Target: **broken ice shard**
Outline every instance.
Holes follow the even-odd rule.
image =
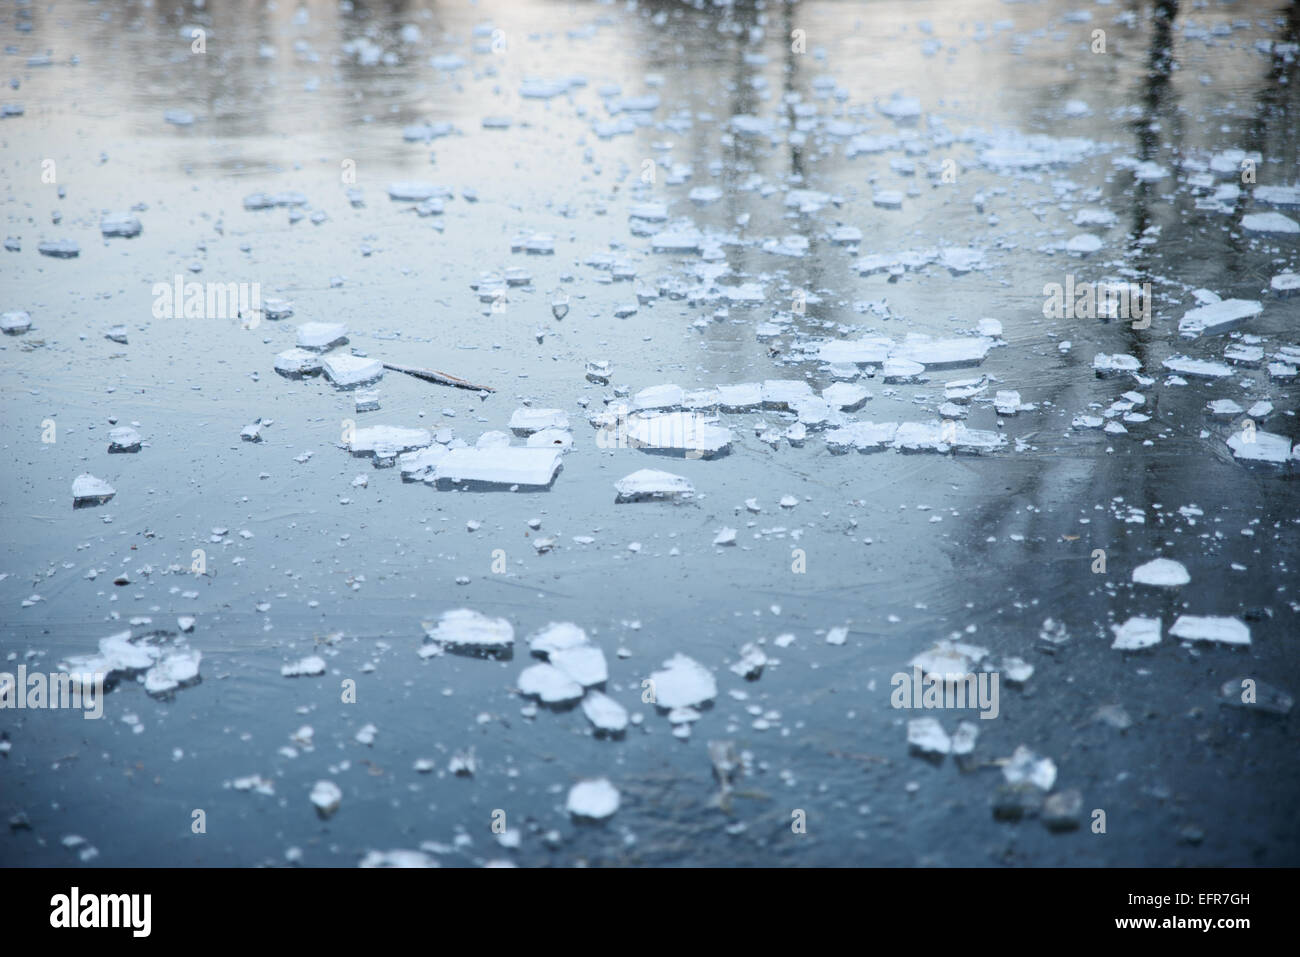
[[[336,386],[342,389],[347,389],[369,384],[383,377],[384,369],[379,360],[349,355],[331,355],[324,358],[321,363],[321,367],[328,379]]]
[[[1197,616],[1183,615],[1178,618],[1170,628],[1170,635],[1186,641],[1197,641],[1236,645],[1249,645],[1251,641],[1249,627],[1239,620],[1231,617]]]
[[[0,331],[8,335],[17,335],[27,332],[31,327],[32,322],[29,314],[25,311],[12,311],[0,314]]]
[[[277,373],[290,378],[312,375],[320,372],[322,367],[322,356],[318,353],[306,349],[294,348],[277,354],[274,361],[274,367]]]
[[[558,409],[544,409],[520,408],[513,413],[509,425],[510,429],[517,435],[529,435],[547,428],[568,429],[569,423],[566,413]]]
[[[321,657],[313,655],[304,658],[298,661],[285,664],[281,666],[281,674],[285,677],[316,676],[323,675],[326,671],[326,663]]]
[[[685,477],[662,471],[646,469],[632,473],[615,483],[616,493],[616,503],[627,503],[658,500],[677,501],[688,499],[694,495],[694,487]]]
[[[504,618],[490,618],[475,611],[463,608],[445,612],[434,626],[425,625],[426,638],[433,644],[425,644],[419,651],[420,657],[432,657],[444,647],[462,653],[489,655],[508,658],[512,654],[514,638],[513,626]]]
[[[525,669],[520,675],[517,681],[518,690],[526,696],[535,697],[545,704],[562,704],[574,702],[583,696],[583,687],[569,675],[550,664],[536,664]]]
[[[339,323],[308,322],[298,326],[296,332],[297,348],[322,351],[347,341],[347,328],[345,324]]]
[[[54,258],[68,259],[79,256],[79,245],[71,240],[57,240],[55,241],[45,241],[38,244],[38,252],[42,255]]]
[[[146,692],[152,695],[160,695],[168,693],[180,687],[195,683],[198,679],[201,660],[201,652],[190,649],[173,650],[163,656],[160,661],[145,674],[144,682]]]
[[[1185,313],[1179,324],[1179,332],[1183,337],[1194,338],[1203,335],[1217,335],[1236,329],[1249,319],[1260,314],[1263,310],[1262,302],[1239,299],[1230,299],[1211,303],[1196,308]]]
[[[1185,567],[1180,563],[1170,559],[1158,558],[1133,569],[1132,578],[1133,583],[1159,587],[1177,587],[1190,583],[1190,577]]]
[[[377,458],[391,458],[401,453],[430,446],[432,439],[429,432],[425,429],[396,427],[383,425],[379,425],[354,430],[348,445],[349,451],[356,456],[373,456]]]
[[[700,663],[684,655],[678,654],[664,662],[664,670],[653,672],[650,678],[655,704],[665,710],[698,706],[713,700],[717,694],[717,686],[713,675]]]
[[[102,504],[110,500],[115,494],[115,489],[105,481],[87,473],[83,473],[75,478],[72,487],[74,499],[74,507],[81,507]]]
[[[118,427],[109,432],[110,444],[108,449],[109,453],[133,453],[140,451],[142,439],[140,435],[135,429],[128,427]]]
[[[442,483],[476,483],[491,486],[521,486],[538,489],[550,486],[562,464],[562,452],[549,447],[539,448],[495,447],[491,448],[459,448],[450,450],[438,463],[435,470],[435,481]]]
[[[139,235],[142,231],[142,226],[138,218],[130,214],[122,213],[120,214],[104,214],[101,218],[100,224],[101,234],[105,237],[113,237],[132,238]]]
[[[628,714],[625,708],[616,701],[600,691],[592,690],[587,693],[582,702],[583,712],[598,732],[614,735],[622,734],[626,729],[628,722]]]
[[[569,792],[566,804],[567,811],[576,819],[595,820],[604,820],[612,816],[618,809],[620,801],[618,791],[606,778],[591,780],[584,780],[574,785]]]
[[[689,458],[711,458],[725,454],[729,449],[732,435],[729,429],[711,423],[705,418],[695,413],[674,412],[670,413],[632,416],[627,422],[626,437],[629,446],[649,451],[682,452]]]
[[[1234,456],[1240,460],[1272,463],[1277,464],[1285,464],[1292,455],[1292,443],[1288,437],[1263,431],[1253,432],[1234,432],[1226,441]]]
[[[1123,623],[1110,626],[1115,636],[1111,649],[1129,651],[1140,650],[1154,646],[1161,641],[1162,621],[1158,618],[1132,617]]]

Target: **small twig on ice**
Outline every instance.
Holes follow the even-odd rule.
[[[474,391],[495,392],[494,388],[474,384],[466,380],[437,371],[414,368],[385,362],[383,366],[387,369],[404,373],[435,383]]]

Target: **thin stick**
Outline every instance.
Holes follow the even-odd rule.
[[[495,392],[496,390],[490,387],[474,384],[466,380],[437,371],[414,368],[385,362],[383,366],[387,369],[404,373],[438,384],[475,391]]]

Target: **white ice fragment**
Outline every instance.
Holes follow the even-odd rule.
[[[606,778],[580,781],[570,789],[565,808],[575,819],[603,820],[612,816],[619,808],[620,798],[618,790]]]
[[[298,326],[296,330],[297,348],[322,351],[347,340],[347,325],[342,323],[309,322]]]
[[[521,673],[517,682],[519,691],[526,696],[535,697],[546,704],[558,704],[576,701],[583,696],[583,686],[569,675],[552,665],[543,663],[530,666]]]
[[[1132,617],[1122,623],[1110,626],[1116,637],[1111,645],[1112,649],[1128,651],[1139,650],[1154,646],[1161,641],[1162,622],[1160,618]]]
[[[602,684],[608,680],[608,672],[606,660],[602,650],[594,645],[589,644],[555,650],[549,654],[549,662],[566,675],[584,687],[588,687]]]
[[[665,668],[650,675],[655,702],[660,708],[669,709],[696,706],[712,700],[717,696],[717,685],[713,676],[701,663],[681,654],[677,654],[663,663]]]
[[[629,720],[627,711],[622,705],[607,695],[599,691],[592,690],[587,692],[582,702],[582,709],[587,718],[598,731],[610,734],[621,734],[626,728]]]
[[[323,658],[314,655],[305,657],[298,661],[285,664],[281,666],[281,674],[285,677],[316,676],[324,674],[326,670],[326,664]]]
[[[951,752],[951,740],[937,719],[929,717],[908,720],[907,733],[909,747],[914,751],[925,754],[946,755]]]
[[[169,652],[153,667],[145,675],[145,689],[150,694],[163,694],[197,679],[202,656],[198,650],[182,649]]]
[[[11,311],[0,314],[0,332],[9,335],[18,335],[26,332],[31,328],[32,322],[31,317],[27,311]]]
[[[1300,233],[1300,223],[1278,212],[1269,212],[1265,213],[1254,213],[1243,216],[1241,223],[1243,229],[1249,232],[1255,232],[1279,234],[1295,234]]]
[[[300,376],[314,374],[321,370],[322,358],[318,353],[300,348],[293,348],[277,354],[274,361],[275,370],[285,376]]]
[[[1133,583],[1159,587],[1178,587],[1190,583],[1190,575],[1182,564],[1171,559],[1159,558],[1134,568],[1132,578]]]
[[[379,458],[390,458],[402,453],[430,446],[432,439],[428,430],[417,428],[407,428],[382,425],[377,425],[354,430],[348,445],[349,451],[354,455],[373,455]]]
[[[680,501],[694,496],[694,486],[685,477],[662,471],[649,469],[643,469],[632,473],[615,483],[616,493],[616,503],[626,503],[656,500]]]
[[[535,654],[550,655],[568,649],[580,647],[588,644],[588,639],[584,629],[571,622],[553,623],[549,624],[528,638],[530,650]]]
[[[1229,299],[1201,306],[1185,313],[1179,324],[1179,333],[1185,337],[1192,338],[1202,335],[1216,335],[1235,329],[1247,320],[1260,314],[1264,308],[1260,301]]]
[[[1178,618],[1170,628],[1170,635],[1187,641],[1215,642],[1232,645],[1247,645],[1251,643],[1249,627],[1239,619],[1231,617],[1199,616],[1182,615]]]
[[[1235,457],[1241,460],[1283,464],[1292,456],[1291,441],[1288,437],[1264,431],[1234,432],[1227,440],[1227,444]]]
[[[349,355],[331,355],[324,358],[321,365],[325,374],[333,384],[341,388],[349,388],[370,383],[382,378],[384,372],[383,365],[379,360]]]
[[[320,817],[327,818],[334,814],[340,806],[342,797],[342,791],[334,782],[327,780],[321,780],[316,783],[310,794],[311,803],[315,806]]]
[[[512,415],[509,425],[510,429],[518,435],[529,435],[544,429],[569,429],[569,422],[566,413],[558,409],[535,409],[526,407],[517,409]]]
[[[502,652],[512,650],[514,639],[513,626],[505,618],[491,618],[472,610],[463,608],[447,611],[442,615],[436,626],[425,625],[426,636],[437,646],[447,646],[459,650],[475,652]],[[422,657],[428,657],[425,652],[426,645],[420,652]]]
[[[105,481],[87,473],[76,476],[72,485],[72,491],[74,499],[74,506],[78,506],[94,504],[103,504],[115,496],[115,489]]]
[[[485,483],[490,485],[519,486],[542,488],[550,485],[562,464],[562,453],[552,448],[508,448],[460,448],[450,450],[437,464],[435,474],[436,481]]]
[[[1053,761],[1049,758],[1039,756],[1021,744],[1003,766],[1004,777],[1009,784],[1029,783],[1045,791],[1050,791],[1056,779],[1057,770]]]

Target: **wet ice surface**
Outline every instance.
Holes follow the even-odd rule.
[[[1296,366],[1300,363],[1296,28],[1267,3],[1207,4],[1174,20],[1176,70],[1152,51],[1161,29],[1110,4],[1018,4],[973,0],[954,18],[938,3],[689,8],[520,4],[258,12],[17,8],[14,108],[5,107],[4,396],[8,418],[1,672],[89,663],[114,676],[100,722],[66,711],[0,709],[5,814],[31,823],[0,835],[5,863],[441,866],[491,864],[1300,864],[1295,763],[1297,492]],[[998,717],[893,708],[893,675],[1000,674]],[[1108,311],[1100,294],[1054,314],[1045,284],[1153,285],[1150,325]],[[497,390],[453,389],[384,369],[386,363],[440,371]],[[189,21],[213,27],[205,60],[168,44]],[[238,824],[210,837],[189,831],[194,808]],[[1088,50],[1099,25],[1116,55]],[[1096,808],[1108,813],[1105,838],[1088,830]],[[237,286],[261,284],[245,309]]]

